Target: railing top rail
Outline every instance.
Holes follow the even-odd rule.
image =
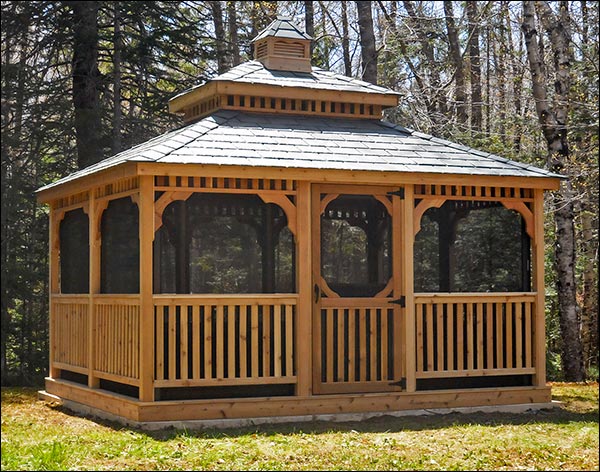
[[[213,304],[218,305],[241,304],[296,304],[298,299],[298,294],[192,294],[153,294],[153,302],[158,305],[181,304]]]
[[[431,301],[436,302],[459,302],[463,300],[474,300],[478,301],[493,300],[494,302],[509,301],[514,301],[518,299],[534,300],[537,292],[472,292],[468,293],[452,292],[439,292],[435,293],[415,293],[414,296],[415,302]]]

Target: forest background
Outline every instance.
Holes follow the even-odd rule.
[[[400,106],[385,111],[386,120],[512,159],[544,167],[568,177],[557,191],[546,194],[546,301],[548,379],[578,381],[598,376],[598,23],[598,1],[377,1],[1,1],[1,331],[0,361],[2,385],[41,385],[48,368],[48,209],[36,201],[34,190],[63,176],[181,125],[181,118],[168,113],[167,102],[172,96],[252,58],[251,39],[279,14],[293,17],[313,38],[313,65],[391,88],[401,93]]]

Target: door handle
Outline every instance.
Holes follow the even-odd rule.
[[[318,284],[315,283],[314,286],[314,291],[315,301],[313,302],[317,303],[319,299],[320,293],[320,289],[318,285]]]

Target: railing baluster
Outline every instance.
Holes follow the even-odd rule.
[[[187,305],[180,306],[180,340],[179,344],[180,356],[180,379],[188,379],[188,309]]]
[[[476,322],[477,342],[477,346],[476,350],[477,354],[477,369],[483,369],[484,349],[483,324],[483,303],[476,303]]]
[[[509,301],[506,305],[506,368],[513,368],[513,318],[513,304]]]
[[[240,305],[239,308],[239,366],[240,372],[239,377],[243,378],[247,377],[247,305]]]
[[[344,352],[345,347],[344,336],[344,309],[338,309],[337,312],[337,371],[335,377],[335,381],[344,381],[344,361],[345,357]]]
[[[176,306],[170,304],[168,307],[168,353],[168,379],[172,380],[176,379],[176,311]]]
[[[416,330],[417,342],[416,341],[417,347],[417,362],[416,371],[421,372],[425,371],[423,362],[424,344],[423,321],[423,317],[426,311],[425,304],[417,304],[416,306],[415,313],[417,324]]]
[[[370,327],[369,331],[370,343],[370,380],[372,381],[377,380],[377,313],[375,309],[369,309],[370,321]]]
[[[522,338],[523,333],[522,328],[522,323],[523,309],[524,303],[516,303],[515,306],[516,310],[515,323],[515,367],[519,368],[523,367],[523,361]]]
[[[356,357],[355,353],[356,345],[356,327],[355,323],[356,317],[356,312],[354,308],[349,308],[348,311],[348,381],[353,381],[357,380],[356,375]]]
[[[457,303],[456,317],[457,349],[457,370],[461,370],[465,369],[464,358],[464,303]]]
[[[216,337],[215,342],[216,348],[215,359],[213,359],[216,365],[216,379],[224,379],[224,308],[221,304],[216,307]]]
[[[504,368],[503,355],[503,303],[495,303],[496,309],[496,368],[499,369]]]
[[[436,351],[437,355],[437,363],[436,370],[440,371],[444,371],[444,303],[436,303],[436,313],[437,347]]]
[[[334,378],[333,371],[333,343],[334,339],[333,332],[333,309],[327,309],[325,314],[326,318],[326,381],[329,383],[333,382]]]
[[[525,367],[533,367],[532,352],[532,345],[533,347],[532,338],[532,319],[531,315],[532,311],[532,302],[526,302],[525,305]]]
[[[200,367],[200,356],[201,352],[200,335],[200,328],[201,324],[200,315],[200,307],[196,304],[194,304],[192,310],[192,342],[193,346],[192,365],[192,379],[199,379],[201,370]]]
[[[426,323],[427,345],[427,371],[434,371],[434,341],[433,318],[433,312],[434,304],[428,304],[428,307],[426,315]]]

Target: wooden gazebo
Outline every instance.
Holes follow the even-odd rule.
[[[45,392],[128,421],[142,422],[391,411],[424,408],[545,403],[551,400],[545,377],[543,191],[559,188],[559,175],[381,121],[383,109],[399,105],[397,92],[310,66],[310,38],[286,18],[279,17],[255,39],[255,58],[171,99],[169,111],[183,114],[184,126],[72,174],[38,190],[38,199],[50,206],[50,369]]]

